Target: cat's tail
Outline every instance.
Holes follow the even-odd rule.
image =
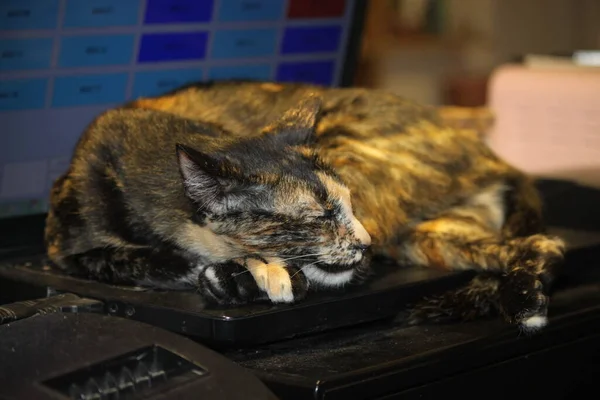
[[[495,276],[491,275],[479,275],[474,278],[466,285],[458,289],[452,290],[439,295],[428,297],[413,305],[404,313],[400,315],[408,325],[417,325],[427,323],[439,323],[469,321],[484,317],[498,316],[500,303],[498,293],[499,281]]]

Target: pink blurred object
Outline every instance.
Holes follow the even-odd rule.
[[[488,94],[488,104],[495,117],[495,122],[489,133],[489,144],[498,154],[514,165],[537,177],[549,177],[572,180],[590,186],[600,187],[600,68],[586,67],[532,67],[511,65],[498,68],[491,77]]]

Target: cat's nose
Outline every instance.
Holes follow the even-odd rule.
[[[370,245],[366,244],[358,244],[353,246],[353,249],[358,251],[362,253],[366,252]]]
[[[352,228],[354,232],[354,239],[360,243],[356,246],[364,246],[369,247],[372,241],[371,237],[362,224],[355,218],[354,218],[352,222]]]

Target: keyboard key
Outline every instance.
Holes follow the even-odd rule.
[[[57,26],[58,12],[58,0],[0,0],[0,30],[18,30],[41,29],[53,29]]]
[[[216,59],[247,58],[269,56],[275,54],[276,38],[277,33],[275,29],[258,29],[244,30],[236,29],[234,30],[221,30],[216,32],[214,37],[212,49],[212,57]]]
[[[177,69],[154,71],[144,71],[136,73],[134,82],[132,98],[155,96],[170,91],[186,84],[202,80],[204,75],[200,67],[191,69]]]
[[[187,22],[208,22],[211,20],[214,0],[148,0],[146,8],[146,12],[144,22],[146,24],[161,24]]]
[[[221,0],[219,12],[219,20],[225,22],[252,21],[276,21],[283,17],[284,9],[284,1],[278,0]]]
[[[116,65],[125,65],[131,63],[131,55],[133,51],[134,39],[134,35],[111,35],[107,36],[99,35],[91,35],[89,36],[67,36],[62,39],[59,61],[59,67],[80,67],[93,66]]]
[[[40,109],[44,107],[47,87],[47,79],[22,79],[20,80],[6,80],[0,81],[0,110],[13,110]]]
[[[333,81],[334,68],[335,66],[334,61],[315,61],[311,62],[293,62],[281,63],[278,67],[276,80],[282,82],[294,82],[309,83],[327,86],[332,85]]]
[[[136,25],[138,18],[138,12],[140,5],[140,0],[87,0],[83,1],[79,0],[67,0],[63,26],[68,27],[99,27]]]
[[[125,101],[125,94],[128,77],[128,73],[113,73],[111,74],[103,74],[72,76],[64,76],[55,78],[52,105],[54,107],[74,107],[76,106],[115,103],[119,103]]]
[[[346,4],[345,0],[290,0],[287,16],[294,19],[311,18],[328,18],[339,17],[344,14]]]
[[[41,69],[50,67],[52,54],[53,38],[33,38],[31,39],[0,39],[0,71],[19,70]]]
[[[209,72],[209,79],[214,80],[241,79],[264,80],[271,80],[272,67],[268,64],[253,64],[255,65],[231,66],[219,66],[211,68]]]
[[[334,26],[306,27],[290,27],[285,29],[283,41],[281,48],[281,54],[287,54],[317,53],[326,52],[333,52],[337,51],[340,44],[341,34],[342,30],[341,26],[333,25]]]
[[[144,34],[142,37],[138,59],[139,62],[174,61],[179,60],[196,60],[205,58],[208,36],[207,32],[202,31],[200,32],[170,33],[160,33]]]

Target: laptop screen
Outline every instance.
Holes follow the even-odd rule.
[[[46,213],[49,190],[53,181],[66,170],[75,144],[82,132],[95,116],[107,109],[141,96],[157,95],[192,81],[234,78],[304,82],[335,86],[348,85],[354,65],[364,4],[357,0],[20,0],[1,0],[0,8],[0,219]]]

